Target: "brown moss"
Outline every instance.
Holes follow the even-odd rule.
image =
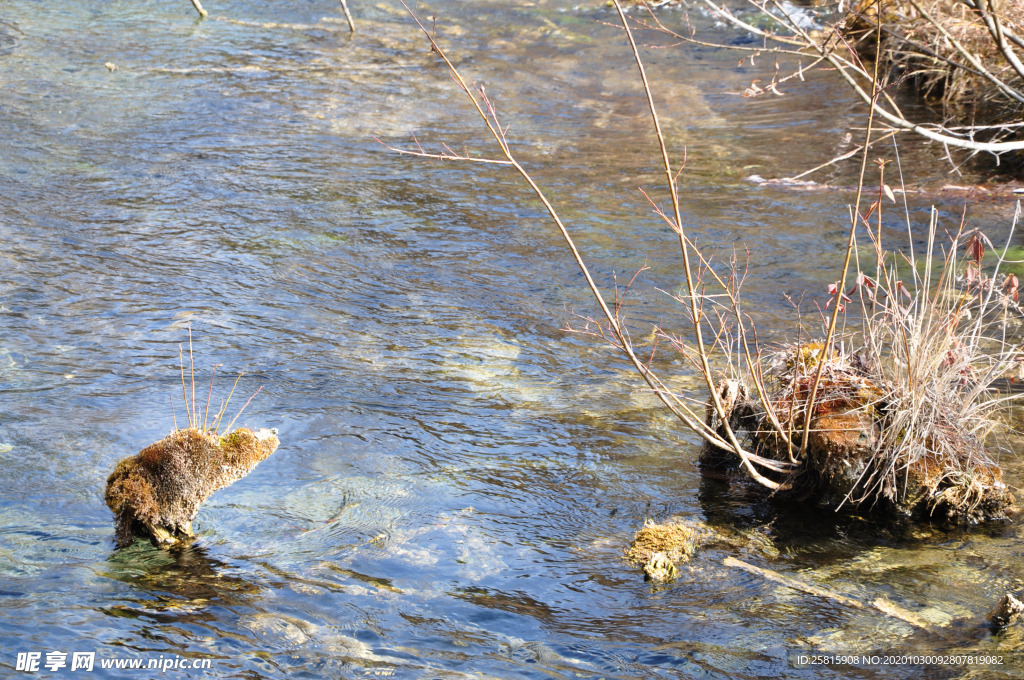
[[[214,492],[229,485],[245,476],[278,447],[279,441],[272,430],[261,430],[256,433],[242,427],[222,437],[193,428],[174,431],[167,437],[147,447],[135,456],[120,461],[108,479],[106,502],[115,515],[118,545],[128,545],[136,533],[147,536],[160,545],[168,545],[193,536],[191,524],[203,502]]]
[[[648,578],[657,581],[667,581],[674,577],[676,572],[676,565],[687,562],[705,542],[712,537],[711,531],[705,527],[680,523],[656,524],[648,521],[641,530],[637,532],[631,544],[624,552],[623,558],[632,565],[642,567]]]
[[[865,412],[852,409],[819,417],[812,421],[812,428],[808,442],[808,456],[811,467],[817,471],[827,486],[830,495],[841,499],[852,493],[857,486],[865,477],[865,472],[873,461],[878,434],[878,424]]]

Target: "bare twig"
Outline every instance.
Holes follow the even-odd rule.
[[[992,0],[978,0],[979,11],[986,25],[994,39],[1000,51],[1013,68],[1017,73],[1019,77],[1024,78],[1024,65],[1007,42],[1005,34],[997,13],[993,9],[993,5]],[[981,7],[982,3],[987,4],[987,8],[983,9]]]
[[[215,434],[219,433],[219,426],[228,406],[239,381],[244,374],[244,371],[239,374],[234,383],[231,391],[221,410],[215,423]]]
[[[821,381],[823,370],[833,350],[832,345],[836,330],[839,313],[842,308],[841,299],[844,290],[853,251],[857,222],[856,217],[859,213],[868,156],[867,150],[870,143],[876,103],[879,90],[877,86],[879,63],[875,60],[873,81],[876,98],[872,100],[868,118],[863,155],[856,196],[854,203],[854,217],[851,221],[845,258],[836,293],[835,303],[823,346],[822,355],[805,406],[805,415],[799,456],[802,461],[806,456],[814,407]],[[881,30],[876,35],[877,45],[881,42]],[[881,0],[876,1],[880,13]]]
[[[190,321],[188,327],[189,329],[190,364],[190,366],[192,393],[192,398],[191,403],[193,412],[196,410],[195,391],[194,360],[192,348],[192,337]],[[198,413],[193,413],[190,418],[190,424],[191,422],[193,427],[198,425]]]
[[[455,81],[469,98],[508,162],[529,185],[543,205],[568,246],[620,348],[625,353],[636,370],[665,405],[692,430],[713,444],[736,452],[754,478],[773,489],[780,488],[780,484],[764,477],[752,467],[758,457],[744,450],[730,430],[727,442],[713,430],[689,407],[673,396],[660,380],[633,351],[627,332],[604,299],[566,227],[553,206],[531,176],[515,159],[499,121],[495,107],[483,88],[472,89],[435,40],[432,32],[428,31],[412,10],[405,5],[410,14],[430,43],[432,52],[436,52],[446,64]],[[620,7],[620,17],[639,62],[639,57],[628,26]],[[671,191],[675,194],[674,179],[666,157],[668,153],[664,153]],[[709,382],[714,385],[706,359],[704,364]],[[695,304],[692,308],[699,324],[700,310]],[[771,461],[769,465],[778,469],[779,462]],[[717,408],[720,413],[724,412],[719,402]],[[676,198],[676,211],[678,217],[678,198]]]
[[[355,27],[354,22],[349,10],[346,0],[340,0],[341,5],[346,18],[350,28],[350,32],[353,33],[355,32]]]
[[[409,155],[418,157],[452,161],[464,161],[493,164],[506,165],[512,165],[512,162],[507,160],[477,158],[466,156],[460,156],[454,152],[437,154],[431,154],[421,151],[413,151],[396,148],[389,145],[384,142],[377,137],[373,136],[375,140],[389,150],[402,155]]]
[[[868,148],[893,136],[901,130],[894,130],[871,142],[866,145],[859,146],[849,152],[840,155],[827,162],[792,177],[785,178],[786,181],[794,181],[843,160],[847,159]]]
[[[210,401],[212,397],[212,392],[215,374],[217,366],[215,364],[212,368],[210,386],[208,394],[208,400],[206,406],[203,422],[203,429],[204,433],[207,429],[207,420],[209,412]]]
[[[193,423],[191,413],[191,409],[189,406],[184,378],[182,351],[182,345],[179,343],[179,362],[181,374],[181,381],[183,392],[183,399],[188,417],[189,427],[193,427]]]
[[[881,106],[876,96],[867,92],[850,74],[851,70],[872,83],[878,82],[861,67],[814,40],[793,21],[782,7],[775,3],[782,16],[773,15],[763,6],[753,3],[774,20],[780,22],[799,37],[795,39],[783,39],[739,19],[710,0],[703,0],[716,15],[738,27],[757,36],[791,45],[796,45],[817,51],[819,55],[828,61],[859,98],[871,107],[882,118],[895,127],[912,131],[930,140],[945,144],[950,147],[995,154],[1024,150],[1024,141],[976,141],[972,135],[955,135],[943,126],[927,126],[910,121],[901,114],[892,99],[886,96],[890,111]]]
[[[986,69],[977,56],[971,52],[959,41],[937,20],[915,0],[907,0],[921,15],[924,19],[933,25],[973,67],[1009,97],[1020,102],[1024,102],[1024,94],[993,75]],[[986,15],[983,9],[981,14]],[[979,0],[980,3],[987,0]],[[1004,46],[1006,41],[1002,41]]]
[[[1016,35],[1005,27],[1001,26],[1001,32],[1004,37],[1020,47],[1024,49],[1024,39]],[[976,0],[961,0],[965,5],[980,13],[981,8]]]
[[[243,406],[233,420],[229,424],[226,429],[226,434],[231,432],[231,428],[235,422],[252,400],[262,389],[262,384]]]

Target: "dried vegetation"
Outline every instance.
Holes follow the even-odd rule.
[[[606,300],[554,205],[515,157],[495,107],[482,88],[471,87],[435,40],[433,33],[417,21],[430,44],[472,104],[501,151],[501,159],[426,153],[421,146],[400,153],[427,158],[509,165],[529,184],[563,237],[601,312],[568,330],[601,339],[622,353],[661,402],[706,444],[707,453],[718,452],[766,489],[817,501],[829,507],[856,506],[970,522],[1000,516],[1013,499],[1002,481],[997,459],[988,447],[1014,396],[996,388],[1024,376],[1017,276],[1002,272],[1003,256],[991,267],[987,238],[975,231],[940,229],[935,210],[926,229],[928,246],[917,255],[908,212],[908,241],[902,251],[882,243],[882,206],[896,199],[885,179],[885,162],[879,161],[877,191],[866,188],[867,141],[861,155],[860,183],[853,203],[844,262],[812,327],[797,319],[795,343],[777,348],[760,343],[740,293],[747,268],[735,254],[724,262],[699,249],[684,230],[677,179],[682,168],[673,166],[644,67],[624,10],[613,0],[637,65],[658,143],[671,209],[663,211],[652,197],[651,205],[679,239],[683,280],[676,295],[688,323],[685,333],[654,328],[655,343],[641,357],[623,313],[626,291],[615,289],[612,305]],[[707,386],[707,400],[671,390],[659,373],[654,354],[667,345],[678,351]],[[834,52],[835,39],[818,40],[792,21],[788,25],[818,50],[820,59],[868,76],[875,102],[885,91],[877,76]],[[871,140],[877,118],[893,122],[885,110],[873,106],[868,113],[866,140]],[[768,40],[774,36],[749,26]],[[720,8],[731,21],[744,23]]]
[[[811,69],[824,68],[838,76],[872,111],[877,137],[868,136],[867,147],[900,132],[910,132],[942,145],[955,170],[979,153],[991,154],[998,165],[1005,154],[1015,155],[1016,172],[1020,173],[1024,140],[1024,3],[1020,0],[866,0],[815,3],[813,8],[801,7],[787,0],[747,0],[741,14],[714,0],[697,0],[696,4],[707,9],[718,20],[753,37],[760,45],[738,45],[698,36],[687,20],[686,31],[671,29],[643,2],[647,15],[634,21],[638,27],[670,37],[674,41],[741,52],[740,64],[753,65],[762,54],[774,60],[774,71],[765,85],[765,78],[755,79],[743,94],[748,97],[787,94],[787,88]],[[902,111],[896,100],[896,91],[905,83],[918,85],[925,94],[940,98],[945,105],[938,122]],[[954,160],[950,149],[965,151],[964,157]],[[853,156],[848,152],[832,162]]]
[[[978,118],[988,124],[1019,119],[1024,106],[1024,73],[1019,54],[1024,56],[1024,0],[1005,0],[999,3],[977,0],[861,0],[847,21],[844,34],[862,56],[872,60],[878,52],[875,37],[881,15],[881,57],[884,70],[901,79],[910,79],[928,96],[940,100],[945,106],[947,114],[970,121]]]
[[[733,353],[720,388],[722,401],[729,409],[727,421],[719,420],[709,401],[707,421],[721,431],[725,421],[759,456],[795,465],[787,479],[766,469],[792,494],[813,498],[827,507],[880,506],[905,514],[971,522],[1000,516],[1015,501],[1004,483],[996,455],[987,445],[996,445],[995,434],[1007,427],[1005,412],[1016,396],[1015,382],[1023,377],[1022,324],[1017,275],[1002,273],[1003,256],[987,269],[984,260],[990,244],[980,232],[945,234],[945,243],[937,243],[937,216],[933,213],[927,255],[921,259],[882,251],[879,230],[864,224],[875,253],[873,272],[857,263],[853,285],[847,291],[839,281],[829,287],[833,321],[844,319],[840,331],[822,315],[822,335],[828,340],[762,348],[748,363],[742,356],[751,339],[730,309],[719,313],[721,348],[726,357]],[[678,349],[692,356],[693,348],[675,339]],[[729,295],[738,299],[738,286]]]
[[[678,565],[689,561],[699,548],[712,537],[712,533],[706,527],[676,522],[659,525],[648,520],[642,529],[637,532],[632,542],[624,552],[624,559],[633,566],[643,568],[647,579],[659,582],[672,580],[676,575]]]

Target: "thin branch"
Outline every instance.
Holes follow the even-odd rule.
[[[618,0],[613,0],[621,21],[639,70],[656,134],[658,139],[667,180],[671,195],[675,222],[677,226],[692,314],[694,331],[699,353],[703,375],[708,387],[713,405],[731,444],[730,450],[737,452],[750,475],[760,483],[773,489],[779,489],[781,485],[760,475],[754,468],[749,459],[742,453],[743,449],[729,424],[729,415],[725,411],[711,369],[702,335],[701,318],[698,308],[687,240],[683,231],[678,188],[673,175],[672,167],[643,63],[641,59],[626,16]]]
[[[212,397],[212,392],[215,374],[217,366],[218,365],[214,365],[212,369],[210,385],[206,407],[203,422],[203,431],[206,433],[207,429],[206,425],[209,412],[210,401]]]
[[[1018,37],[1004,26],[1001,26],[1003,36],[1023,49],[1024,49],[1024,38]],[[976,11],[980,11],[979,5],[973,0],[960,0],[967,6]]]
[[[1019,77],[1024,78],[1024,66],[1006,40],[1006,36],[997,16],[992,7],[992,0],[977,0],[977,10],[996,43],[999,50],[1017,73]],[[987,9],[983,8],[982,4],[988,4]]]
[[[806,456],[813,411],[824,368],[833,350],[832,345],[834,339],[839,314],[842,307],[841,300],[852,256],[857,223],[856,216],[851,221],[847,249],[842,272],[836,292],[835,304],[815,376],[805,405],[804,416],[804,424],[799,456],[802,461]],[[878,80],[879,60],[875,59],[873,79],[876,98],[872,100],[868,118],[862,162],[853,213],[858,213],[862,194],[868,157],[867,151],[871,137],[878,92],[877,84]],[[881,31],[877,30],[876,45],[881,45]],[[876,0],[877,12],[881,14],[881,0]],[[784,10],[775,2],[776,6],[785,14]]]
[[[702,0],[717,15],[723,18],[727,21],[756,35],[785,44],[799,46],[803,46],[802,42],[798,40],[789,38],[783,38],[771,33],[764,31],[738,19],[730,13],[724,5],[720,7],[710,0]]]
[[[256,395],[261,391],[263,386],[261,385],[253,395],[249,399],[243,406],[235,417],[229,424],[226,430],[226,434],[231,432],[231,428],[234,423],[242,413]]]
[[[903,130],[894,130],[881,137],[873,141],[866,145],[862,145],[857,147],[851,151],[836,157],[829,161],[816,167],[799,174],[792,177],[785,178],[785,181],[794,181],[819,170],[851,157],[855,155],[862,150],[892,137]]]
[[[617,346],[625,353],[636,370],[660,399],[684,424],[711,444],[733,451],[739,456],[754,479],[774,490],[789,486],[766,478],[754,469],[755,464],[780,472],[792,467],[789,463],[762,458],[744,450],[730,429],[728,442],[723,439],[689,407],[668,390],[657,375],[646,366],[633,351],[628,331],[622,324],[616,313],[609,308],[591,275],[566,227],[550,202],[529,174],[515,159],[505,138],[505,130],[498,121],[493,103],[482,88],[478,88],[479,100],[454,65],[436,42],[432,35],[406,4],[407,10],[431,44],[431,51],[437,53],[446,64],[452,77],[471,100],[478,114],[501,149],[508,162],[529,185],[559,229],[603,314]],[[681,222],[675,183],[663,144],[663,156],[666,162],[666,170],[675,199],[674,204],[677,222]],[[691,299],[691,311],[699,335],[702,310]],[[639,67],[643,69],[631,33],[620,8],[620,17],[632,45]],[[704,374],[711,388],[715,386],[702,344]],[[719,414],[724,414],[717,392],[712,388],[712,399]],[[691,293],[696,293],[696,283],[690,271],[689,280]],[[602,337],[606,337],[601,323],[597,325]],[[687,246],[684,238],[680,243],[685,252]],[[649,101],[651,91],[646,87]],[[410,151],[410,155],[422,155]]]
[[[194,360],[192,346],[192,335],[189,321],[189,336],[190,358],[191,385],[192,387],[192,408],[194,411],[196,407],[195,396]],[[194,427],[198,425],[198,415],[197,413],[192,416],[190,420]]]
[[[350,29],[350,33],[355,33],[355,27],[354,22],[349,10],[346,0],[340,0],[341,5],[347,21],[349,25]]]
[[[227,399],[224,404],[218,417],[215,424],[215,434],[219,433],[219,426],[228,406],[239,381],[244,374],[244,370],[238,376]]]
[[[431,154],[421,151],[413,151],[405,150],[393,147],[385,143],[377,137],[373,136],[376,141],[391,151],[403,155],[409,155],[418,157],[452,161],[464,161],[493,164],[506,165],[512,165],[512,161],[477,158],[466,156],[460,156],[445,145],[449,152],[446,154]]]
[[[184,378],[182,345],[179,343],[179,362],[181,374],[181,382],[183,393],[183,399],[188,417],[189,427],[193,427],[191,412],[189,405]]]
[[[866,609],[865,605],[859,601],[775,572],[755,566],[732,557],[726,557],[723,563],[728,567],[738,568],[789,588],[821,598],[826,599],[857,609]],[[874,609],[891,617],[896,618],[918,628],[929,630],[933,630],[932,626],[913,613],[903,609],[882,598],[877,598],[870,604]]]
[[[848,68],[853,70],[870,81],[871,77],[864,70],[813,40],[795,24],[788,27],[800,36],[802,41],[785,41],[736,18],[716,5],[710,0],[703,0],[715,13],[747,32],[789,44],[800,44],[807,48],[814,49],[834,67],[839,74],[863,101],[877,111],[878,115],[895,127],[912,131],[928,139],[954,147],[990,153],[996,155],[1011,151],[1024,150],[1024,141],[1012,142],[979,142],[972,139],[962,139],[951,135],[943,126],[935,126],[943,132],[937,132],[926,126],[915,123],[900,115],[894,101],[886,95],[887,102],[898,113],[893,113],[881,107],[875,97],[867,93],[848,73]],[[767,14],[780,21],[778,16]],[[783,9],[784,16],[788,17]]]

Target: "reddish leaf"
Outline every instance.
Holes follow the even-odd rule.
[[[826,310],[829,306],[836,297],[838,297],[846,301],[851,301],[851,298],[839,288],[839,281],[828,285],[828,291],[831,299],[826,304]],[[840,303],[839,308],[840,312],[844,311],[844,306]]]
[[[993,247],[990,240],[979,231],[976,228],[967,241],[966,246],[967,254],[976,264],[980,265],[984,257],[986,245],[991,249]]]
[[[898,281],[896,285],[897,291],[903,294],[908,300],[912,300],[912,296],[902,281]]]
[[[873,301],[875,300],[875,290],[877,286],[876,283],[862,272],[858,272],[854,286],[850,292],[853,292],[859,288]]]

